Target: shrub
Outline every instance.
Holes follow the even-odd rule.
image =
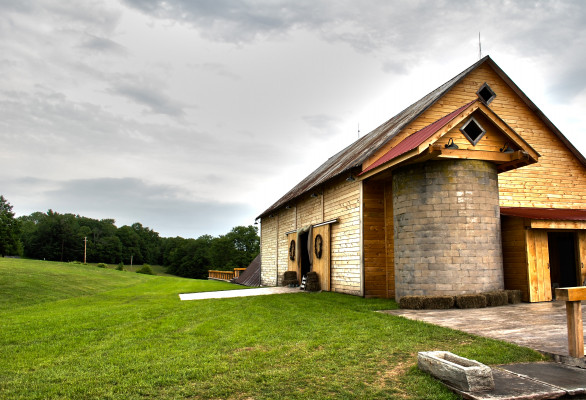
[[[107,265],[104,263],[98,263],[96,266],[99,268],[107,268]]]
[[[487,303],[485,296],[481,294],[465,294],[456,296],[455,301],[457,307],[462,309],[473,308],[482,308],[486,307]]]
[[[124,266],[123,262],[120,262],[116,268],[116,270],[123,271],[124,271]]]
[[[144,264],[141,268],[136,271],[137,273],[150,275],[154,275],[154,273],[150,265],[148,264]]]
[[[519,290],[507,290],[503,291],[507,294],[508,298],[508,303],[511,304],[517,304],[521,302],[522,294],[523,293]]]
[[[423,309],[424,303],[424,296],[403,296],[402,298],[401,296],[399,303],[399,307],[402,309],[414,309],[416,310]]]
[[[453,307],[455,301],[453,296],[425,296],[423,300],[423,309],[449,309]]]
[[[508,294],[503,291],[494,291],[490,292],[483,293],[483,294],[486,298],[486,302],[488,307],[502,306],[508,304]]]

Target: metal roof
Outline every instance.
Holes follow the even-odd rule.
[[[231,282],[247,286],[257,287],[261,286],[261,258],[260,253],[250,264],[244,272],[243,270],[239,277],[231,280]]]
[[[361,175],[411,150],[417,147],[428,139],[439,130],[455,118],[459,114],[479,100],[474,100],[469,103],[461,107],[409,136],[404,139],[371,165],[362,171]]]
[[[564,209],[542,208],[509,207],[500,207],[500,211],[501,215],[505,215],[540,220],[555,220],[578,221],[586,221],[586,209]]]
[[[270,214],[300,196],[308,192],[331,179],[341,174],[350,172],[353,168],[357,168],[376,151],[392,139],[408,124],[418,117],[471,72],[481,65],[487,62],[492,68],[511,88],[524,102],[544,123],[547,127],[553,131],[576,157],[586,166],[586,159],[579,152],[537,107],[489,56],[485,57],[469,67],[453,78],[408,107],[380,126],[356,141],[330,158],[257,217],[260,218]]]

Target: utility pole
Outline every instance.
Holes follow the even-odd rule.
[[[133,262],[133,255],[131,255],[131,257],[130,264],[132,268]]]
[[[87,247],[87,237],[84,237],[84,264],[86,264]]]

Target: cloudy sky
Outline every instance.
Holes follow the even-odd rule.
[[[0,0],[0,192],[9,200],[18,216],[49,209],[96,218],[114,218],[118,226],[140,222],[165,236],[197,237],[203,234],[221,235],[237,225],[247,225],[298,181],[343,147],[365,134],[479,59],[478,37],[481,33],[482,55],[489,54],[584,155],[586,150],[586,1],[492,1],[260,0],[124,0],[118,1]]]

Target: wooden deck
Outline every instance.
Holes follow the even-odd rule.
[[[246,270],[246,268],[236,268],[232,271],[227,271],[209,270],[208,273],[208,279],[215,280],[229,281],[232,279],[237,278],[239,277],[241,272]]]

